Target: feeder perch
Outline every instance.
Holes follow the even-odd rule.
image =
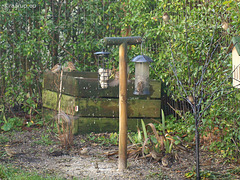
[[[111,74],[111,70],[109,68],[109,62],[108,57],[110,53],[111,52],[107,52],[103,51],[102,52],[98,52],[94,53],[97,57],[98,61],[98,74],[99,86],[97,86],[101,89],[105,89],[108,88],[109,84],[109,78]]]
[[[135,90],[133,94],[138,95],[148,95],[150,94],[149,87],[149,64],[154,61],[149,57],[144,55],[139,55],[132,59],[132,63],[133,61],[135,64]]]

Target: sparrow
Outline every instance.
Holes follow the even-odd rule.
[[[89,151],[90,150],[86,147],[82,148],[81,147],[80,154],[82,155],[87,154]]]
[[[222,24],[222,27],[226,32],[229,27],[229,25],[225,20]]]
[[[15,156],[19,154],[19,153],[16,152],[16,150],[7,146],[6,145],[5,150],[7,154],[10,158]]]
[[[142,94],[143,93],[144,85],[143,81],[139,81],[137,84],[136,91],[140,94]]]
[[[51,70],[53,73],[56,73],[61,70],[61,64],[59,63],[55,65]]]
[[[195,103],[193,97],[191,95],[186,98],[194,105]]]
[[[169,160],[167,155],[163,156],[165,157],[162,157],[162,164],[164,167],[168,167],[169,163]]]
[[[119,85],[119,72],[117,71],[114,76],[114,78],[109,84],[110,87],[114,87],[118,85]]]
[[[150,153],[150,154],[152,157],[152,158],[156,160],[157,163],[161,158],[162,156],[162,154],[158,153],[154,150],[153,149]]]
[[[114,72],[116,73],[112,73],[114,77],[114,78],[109,84],[110,87],[114,87],[119,85],[119,71]],[[128,65],[127,66],[127,71],[128,79],[128,83],[130,83],[131,82],[130,77],[130,72],[129,74],[130,70],[130,69]]]
[[[73,63],[71,62],[67,62],[64,64],[63,71],[65,72],[69,72],[76,71],[76,69]]]
[[[167,23],[170,19],[169,15],[167,15],[169,14],[165,12],[162,17],[164,22],[166,22]]]

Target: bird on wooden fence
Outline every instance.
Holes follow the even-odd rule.
[[[76,69],[73,63],[71,62],[65,62],[63,66],[63,71],[65,72],[69,72],[76,71]]]
[[[56,73],[60,71],[61,69],[61,65],[62,64],[58,63],[50,70],[54,73]]]
[[[61,65],[61,63],[58,63],[50,70],[54,73],[56,73],[60,71],[62,67],[63,69],[64,72],[69,72],[76,71],[76,69],[73,63],[71,62],[66,62],[62,65],[64,66]]]

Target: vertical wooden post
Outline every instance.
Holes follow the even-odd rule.
[[[118,167],[120,171],[123,171],[127,166],[127,45],[132,45],[139,44],[143,41],[142,40],[140,36],[135,36],[137,37],[105,37],[104,40],[107,46],[108,45],[120,45],[119,50],[119,163]]]
[[[127,46],[126,42],[125,42],[121,44],[119,48],[119,165],[118,167],[120,171],[126,169],[127,165]]]

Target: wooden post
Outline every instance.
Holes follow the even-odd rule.
[[[139,44],[142,42],[141,37],[137,36],[135,37],[105,37],[104,40],[106,45],[120,45],[119,50],[119,163],[118,167],[120,171],[123,171],[127,166],[127,45],[130,45]]]
[[[120,171],[125,169],[127,166],[127,62],[126,64],[127,58],[127,46],[126,42],[125,42],[121,44],[119,48],[119,167],[118,167]]]

